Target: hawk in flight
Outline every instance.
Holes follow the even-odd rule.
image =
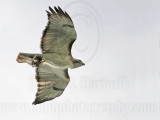
[[[33,103],[34,105],[42,103],[53,99],[61,95],[70,81],[70,78],[68,74],[68,68],[76,68],[85,65],[81,60],[73,58],[71,54],[71,49],[72,45],[76,39],[77,37],[73,22],[67,12],[65,12],[59,7],[54,7],[54,11],[50,6],[49,8],[50,12],[46,11],[48,16],[48,23],[44,31],[43,31],[40,45],[42,54],[41,54],[19,53],[18,57],[17,58],[17,62],[22,63],[27,63],[32,66],[37,68],[36,69],[36,79],[38,83],[38,90],[36,94],[36,97]]]

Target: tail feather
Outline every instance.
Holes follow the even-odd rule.
[[[17,60],[18,63],[27,63],[32,66],[33,66],[33,62],[35,57],[37,56],[41,56],[37,54],[35,54],[23,53],[19,53],[19,54],[16,60]]]
[[[19,53],[19,54],[16,60],[18,61],[16,62],[22,63],[26,63],[31,64],[33,56],[32,58],[31,54],[23,53]]]

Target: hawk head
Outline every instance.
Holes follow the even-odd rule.
[[[72,68],[75,68],[80,67],[85,65],[81,60],[77,59],[75,59],[74,62],[74,67]]]

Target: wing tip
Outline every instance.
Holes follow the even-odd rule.
[[[33,105],[37,105],[36,101],[35,101],[31,104]]]
[[[59,5],[58,7],[54,6],[54,9],[52,9],[52,7],[49,6],[49,10],[50,10],[50,12],[47,11],[46,9],[46,12],[47,12],[48,16],[50,16],[52,13],[53,15],[59,15],[60,17],[64,16],[72,21],[71,22],[73,22],[71,18],[69,15],[66,11],[63,11]],[[50,13],[50,12],[52,12]]]
[[[51,13],[50,12],[46,10],[46,12],[49,18],[51,15]]]
[[[56,13],[49,5],[49,10],[50,10],[52,14],[56,15]]]
[[[31,104],[34,105],[41,104],[43,102],[36,100]]]
[[[58,14],[59,11],[57,7],[55,5],[54,7],[55,10]]]
[[[67,12],[65,10],[65,14],[68,19],[73,23],[72,19],[71,18]]]

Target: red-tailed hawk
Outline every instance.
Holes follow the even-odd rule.
[[[59,7],[58,8],[54,7],[54,11],[50,6],[49,8],[50,12],[46,11],[48,15],[48,23],[43,33],[40,46],[41,48],[42,54],[41,54],[19,53],[18,57],[17,58],[17,62],[22,63],[27,63],[32,66],[37,68],[36,69],[36,77],[38,84],[38,90],[36,94],[36,98],[34,102],[33,103],[34,105],[47,101],[51,100],[61,95],[68,84],[70,80],[68,73],[68,68],[76,68],[84,65],[84,64],[81,60],[73,58],[71,54],[71,49],[72,45],[76,39],[77,35],[72,21],[69,15],[65,12]]]

